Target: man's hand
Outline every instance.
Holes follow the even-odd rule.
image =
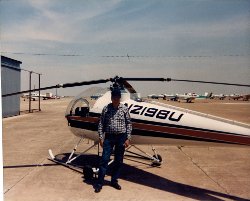
[[[103,141],[104,143],[103,139],[99,139],[99,143],[102,148],[103,148]]]
[[[130,141],[127,139],[124,144],[124,145],[126,148],[130,145]]]

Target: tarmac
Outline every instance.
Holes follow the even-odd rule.
[[[22,114],[22,115],[3,119],[3,141],[4,201],[51,201],[114,200],[136,200],[140,201],[163,200],[239,200],[243,201],[250,200],[250,147],[196,147],[154,146],[163,159],[163,164],[159,167],[152,167],[148,161],[137,161],[130,159],[125,159],[120,181],[122,188],[121,192],[109,186],[110,176],[106,176],[106,184],[100,193],[94,193],[93,184],[95,180],[87,181],[83,178],[83,174],[57,164],[49,160],[48,149],[52,149],[54,154],[68,154],[73,148],[78,139],[70,132],[64,114],[70,100],[70,97],[56,100],[45,100],[40,103],[42,111]],[[215,115],[250,124],[250,102],[236,101],[228,101],[202,100],[191,104],[166,101],[166,103]],[[82,158],[85,163],[98,164],[97,148],[95,148]],[[78,146],[78,150],[86,149],[94,143],[87,140]],[[28,101],[21,100],[21,110],[28,109]],[[144,145],[139,148],[151,153],[151,145]],[[37,101],[32,103],[32,108],[38,108]]]

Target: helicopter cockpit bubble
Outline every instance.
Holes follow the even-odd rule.
[[[87,117],[89,114],[89,103],[86,99],[82,98],[75,98],[77,99],[73,99],[68,106],[65,114],[66,118],[68,116],[76,116]]]
[[[66,111],[65,116],[88,116],[88,114],[90,110],[99,98],[103,96],[103,94],[109,89],[105,88],[95,87],[90,87],[75,97],[73,99],[70,103]]]

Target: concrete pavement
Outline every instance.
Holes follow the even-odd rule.
[[[155,147],[163,158],[164,163],[159,167],[152,167],[148,165],[125,159],[125,163],[120,181],[123,190],[118,191],[109,186],[108,183],[110,176],[106,176],[107,184],[99,194],[94,193],[93,182],[87,182],[83,180],[83,175],[62,166],[55,164],[48,160],[48,149],[52,149],[55,154],[69,153],[73,147],[77,140],[68,128],[64,113],[68,104],[71,99],[54,100],[42,101],[42,111],[9,118],[3,120],[3,141],[4,175],[4,200],[9,201],[19,200],[22,201],[46,200],[51,201],[57,200],[61,201],[72,200],[179,200],[250,200],[250,148],[213,147],[189,147],[157,146]],[[90,163],[96,163],[97,159],[95,155],[98,149],[94,148],[88,155],[81,158]],[[80,151],[90,146],[92,142],[86,141],[79,146]],[[139,146],[148,152],[151,152],[149,145]],[[247,113],[246,118],[249,118],[249,110],[241,113]],[[236,112],[238,107],[233,107]],[[223,104],[220,109],[223,111]]]

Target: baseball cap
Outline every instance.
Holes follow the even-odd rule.
[[[119,89],[115,89],[111,91],[111,96],[114,97],[121,97],[121,91]]]

